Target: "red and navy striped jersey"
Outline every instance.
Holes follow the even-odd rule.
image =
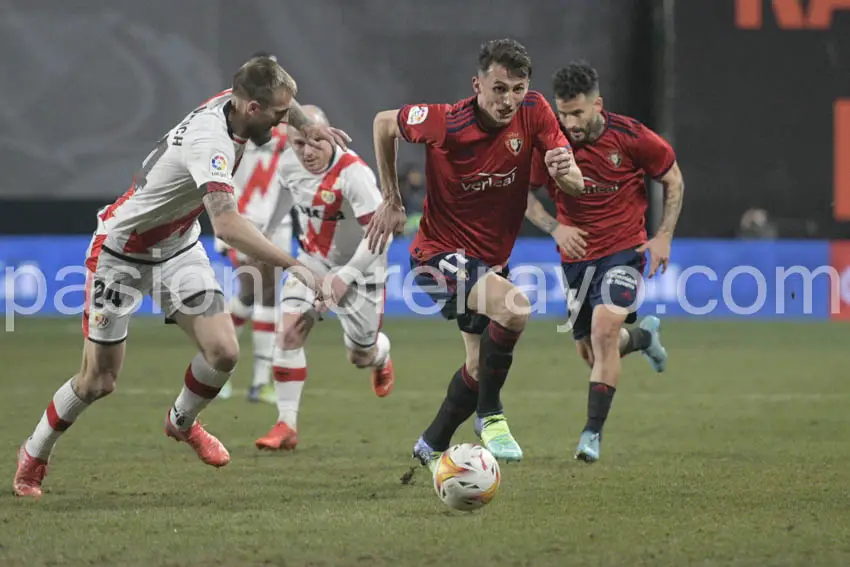
[[[422,262],[439,253],[463,251],[467,256],[476,258],[491,266],[501,266],[507,263],[523,221],[532,166],[532,154],[535,149],[544,153],[550,149],[570,146],[550,105],[539,92],[529,91],[509,125],[498,129],[489,129],[480,122],[475,96],[452,104],[424,104],[403,106],[398,113],[398,124],[402,135],[408,142],[426,144],[426,196],[422,220],[410,249],[413,256]]]
[[[662,178],[676,162],[675,152],[667,141],[634,118],[605,111],[604,115],[606,124],[601,136],[587,143],[576,143],[574,149],[575,160],[583,175],[586,194],[575,198],[560,190],[549,176],[541,154],[535,154],[532,187],[546,185],[550,195],[557,206],[558,221],[563,224],[579,227],[589,233],[584,238],[587,244],[586,256],[580,260],[592,260],[640,245],[646,241],[645,215],[648,205],[645,177]],[[562,261],[577,261],[562,254]]]

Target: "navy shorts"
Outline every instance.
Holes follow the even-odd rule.
[[[411,269],[416,271],[414,281],[418,287],[427,293],[436,304],[441,305],[441,315],[447,319],[457,321],[458,328],[465,333],[480,335],[486,330],[490,322],[489,318],[467,308],[469,293],[480,278],[494,269],[482,261],[459,253],[438,254],[423,262],[411,256]],[[510,270],[506,267],[495,273],[507,278]]]
[[[632,324],[638,319],[636,313],[638,293],[645,264],[645,256],[631,248],[595,260],[583,261],[562,264],[567,295],[568,316],[573,319],[572,332],[575,340],[580,340],[590,336],[593,310],[597,305],[608,304],[630,309],[625,323]]]

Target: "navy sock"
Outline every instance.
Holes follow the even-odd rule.
[[[465,365],[454,374],[449,384],[445,398],[436,416],[423,435],[424,440],[436,451],[443,451],[448,449],[455,431],[475,412],[478,398],[478,384],[469,374]]]

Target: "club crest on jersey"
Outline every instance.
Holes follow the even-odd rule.
[[[221,153],[216,153],[211,157],[210,164],[210,172],[212,176],[227,178],[227,167],[228,163],[225,155]]]
[[[333,204],[336,200],[336,196],[334,192],[330,190],[322,190],[320,193],[320,197],[323,202],[328,205]]]
[[[409,125],[416,125],[420,124],[426,120],[428,113],[428,107],[424,106],[412,106],[408,114],[407,123]]]
[[[514,156],[518,155],[522,148],[523,142],[519,135],[515,133],[511,133],[508,137],[506,141],[506,145],[509,150]]]
[[[617,152],[614,152],[609,155],[609,160],[615,168],[619,168],[622,163],[622,159],[621,155]]]

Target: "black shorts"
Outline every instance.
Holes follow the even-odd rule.
[[[594,260],[564,263],[562,265],[568,296],[567,303],[569,317],[573,319],[572,332],[575,340],[580,340],[590,336],[593,309],[598,305],[608,304],[630,309],[625,323],[632,324],[637,320],[638,293],[645,264],[645,256],[631,248]]]
[[[484,315],[470,310],[467,305],[470,292],[479,279],[494,269],[480,260],[457,253],[438,254],[423,262],[411,256],[411,269],[416,272],[414,280],[417,286],[427,293],[436,304],[441,305],[441,315],[449,320],[456,319],[458,328],[465,333],[481,335],[487,328],[491,320]],[[507,278],[510,270],[506,267],[495,273]]]

